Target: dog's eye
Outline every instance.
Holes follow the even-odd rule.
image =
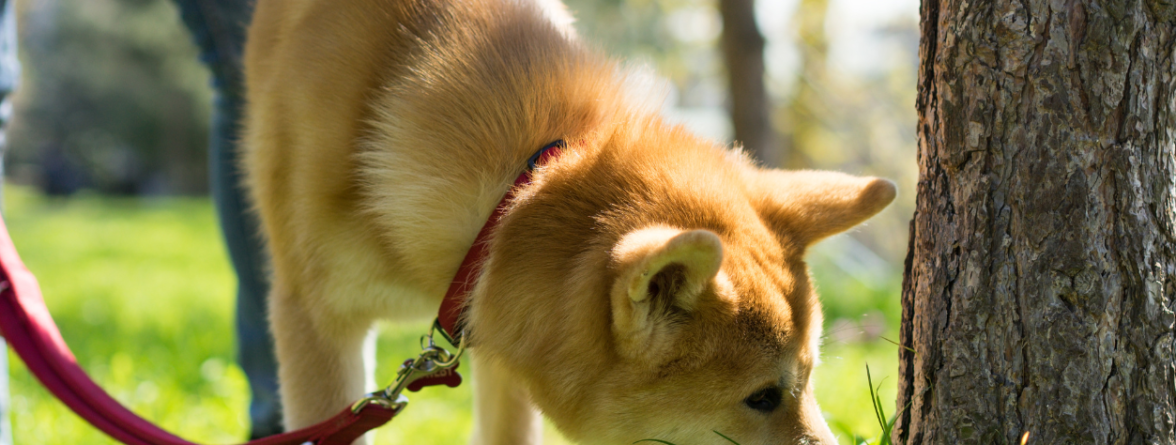
[[[782,400],[782,389],[776,386],[773,386],[757,391],[743,401],[747,406],[757,411],[765,413],[769,413],[779,406]]]

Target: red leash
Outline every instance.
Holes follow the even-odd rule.
[[[45,304],[35,277],[23,264],[2,220],[0,220],[0,331],[28,368],[52,393],[81,417],[113,438],[128,445],[197,445],[163,430],[124,407],[89,378],[65,343]],[[303,429],[248,442],[247,445],[347,445],[368,431],[386,423],[402,410],[407,402],[399,393],[404,389],[417,390],[424,386],[440,384],[455,386],[461,379],[451,368],[456,368],[461,349],[454,355],[430,343],[417,359],[405,363],[393,385],[384,390],[373,393],[326,421]],[[488,239],[513,197],[515,188],[530,183],[530,173],[537,163],[558,154],[564,143],[557,141],[543,148],[529,160],[527,169],[516,180],[513,187],[499,203],[467,254],[442,304],[436,324],[449,339],[464,350],[464,336],[460,325],[465,299],[478,277],[482,261],[488,253]]]
[[[157,427],[124,407],[93,382],[81,368],[61,336],[44,303],[36,279],[22,263],[2,221],[0,222],[0,327],[5,338],[43,385],[80,416],[118,441],[131,445],[195,445]],[[377,405],[369,405],[356,414],[349,410],[312,427],[251,442],[255,445],[296,445],[308,442],[321,445],[347,445],[368,430],[384,424],[399,412]]]

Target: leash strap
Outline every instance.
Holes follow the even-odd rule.
[[[64,341],[45,304],[35,277],[23,264],[1,219],[0,222],[0,331],[29,369],[52,393],[81,417],[113,438],[128,445],[195,445],[160,428],[130,411],[110,396],[87,376]],[[349,407],[328,420],[307,428],[249,442],[248,445],[348,445],[367,431],[382,425],[399,413],[400,409],[371,404],[354,413]]]
[[[511,187],[494,210],[478,234],[473,244],[464,258],[442,302],[437,319],[437,323],[443,332],[448,336],[447,340],[456,345],[460,342],[463,329],[461,325],[466,301],[481,273],[481,267],[489,253],[489,240],[514,198],[515,190],[532,182],[532,173],[535,168],[558,156],[567,145],[563,140],[558,140],[545,146],[529,158],[527,169],[518,176]]]

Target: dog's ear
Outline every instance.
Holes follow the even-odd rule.
[[[685,322],[696,308],[699,297],[713,281],[719,271],[723,255],[722,241],[715,233],[704,230],[685,231],[662,227],[635,230],[625,235],[612,249],[611,260],[616,276],[611,292],[613,329],[621,354],[632,358],[642,354],[653,354],[672,343],[675,325]]]
[[[761,216],[776,233],[802,247],[808,246],[824,238],[852,228],[885,208],[896,197],[896,185],[889,180],[872,177],[858,177],[836,172],[766,170],[758,172],[754,179],[753,192],[758,195],[758,210]]]

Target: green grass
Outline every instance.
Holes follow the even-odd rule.
[[[843,445],[859,445],[867,441],[876,445],[882,431],[875,415],[874,403],[878,402],[888,410],[893,410],[896,398],[898,365],[896,347],[883,341],[866,344],[826,346],[823,352],[824,362],[814,373],[816,393],[817,398],[832,430],[839,438]],[[888,370],[884,378],[875,381],[872,388],[866,369],[867,363],[873,370]],[[874,377],[884,376],[881,372]]]
[[[140,415],[187,439],[208,443],[241,442],[247,433],[246,407],[249,394],[244,376],[235,363],[232,323],[234,281],[208,199],[198,198],[133,199],[83,195],[67,199],[48,199],[25,188],[6,186],[4,197],[6,222],[25,263],[38,276],[48,306],[79,362],[103,388]],[[873,401],[863,366],[868,362],[874,370],[897,370],[895,346],[881,342],[825,346],[824,363],[815,373],[818,400],[844,444],[851,444],[855,433],[871,438],[880,431],[871,408]],[[17,444],[113,444],[112,440],[81,420],[44,390],[12,352],[9,356],[14,434]],[[452,390],[432,388],[408,395],[412,401],[403,415],[376,432],[377,444],[465,444],[472,422],[470,384]],[[424,324],[381,328],[377,382],[390,382],[399,362],[415,353]],[[895,378],[884,379],[878,398],[884,406],[893,407]],[[569,444],[548,425],[546,444]],[[699,443],[727,443],[716,437],[700,438]]]

